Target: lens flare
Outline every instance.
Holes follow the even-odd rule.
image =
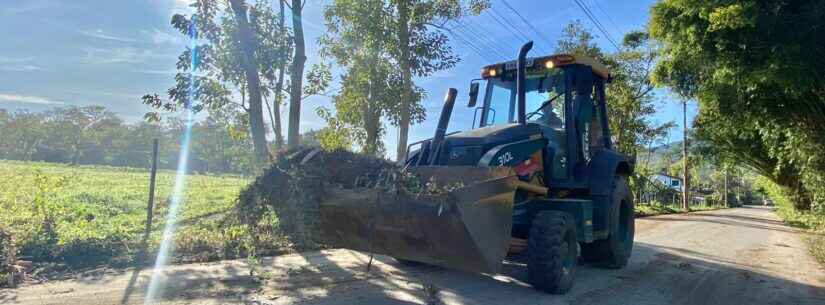
[[[183,200],[189,153],[189,147],[191,131],[194,119],[193,114],[192,105],[195,99],[194,77],[197,67],[197,47],[196,16],[193,16],[191,22],[188,35],[190,40],[191,59],[189,75],[190,79],[188,97],[184,107],[185,125],[181,139],[179,156],[177,170],[171,200],[168,211],[160,245],[150,280],[148,289],[144,300],[144,304],[152,304],[162,293],[164,280],[162,277],[162,272],[165,265],[169,263],[173,250],[172,246],[174,234],[177,227],[177,218],[179,210]]]

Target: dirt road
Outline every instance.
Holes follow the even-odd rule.
[[[460,304],[825,304],[825,273],[807,253],[799,232],[782,224],[769,209],[750,207],[725,210],[637,219],[636,246],[629,266],[621,270],[605,270],[584,265],[580,267],[574,289],[566,295],[554,296],[535,291],[526,284],[526,267],[518,262],[508,262],[500,275],[478,275],[430,267],[403,267],[386,257],[376,257],[369,274],[365,269],[369,256],[352,251],[336,250],[263,259],[255,277],[250,276],[250,269],[244,260],[168,267],[165,297],[157,304]],[[120,304],[131,279],[136,279],[133,292],[125,298],[128,304],[142,304],[149,271],[136,274],[127,272],[105,275],[89,274],[75,280],[32,285],[13,290],[0,290],[0,304]]]

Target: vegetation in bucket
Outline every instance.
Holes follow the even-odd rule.
[[[325,196],[324,188],[361,189],[380,189],[389,193],[402,192],[412,196],[433,196],[445,193],[463,186],[459,183],[440,184],[433,179],[423,182],[414,174],[407,171],[402,167],[383,158],[341,150],[328,151],[319,149],[294,149],[279,154],[268,168],[240,193],[236,208],[237,220],[248,226],[253,236],[253,243],[260,249],[271,247],[263,239],[285,237],[293,249],[319,248],[315,225],[318,217],[318,204]]]

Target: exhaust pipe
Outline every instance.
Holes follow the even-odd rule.
[[[453,88],[449,88],[445,97],[444,104],[432,142],[430,146],[428,165],[434,165],[437,159],[437,157],[445,138],[447,129],[457,94],[457,89]]]
[[[518,122],[523,125],[526,124],[526,111],[525,106],[526,102],[525,91],[526,93],[525,82],[525,65],[526,57],[527,53],[531,50],[533,45],[533,41],[529,41],[520,48],[517,60],[517,79],[516,88],[517,92],[518,114]]]

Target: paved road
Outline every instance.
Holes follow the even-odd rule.
[[[376,257],[371,272],[365,272],[368,256],[356,252],[337,250],[283,256],[262,260],[259,277],[250,276],[248,266],[243,260],[169,267],[166,272],[168,278],[163,300],[152,303],[173,304],[441,304],[825,304],[825,271],[807,254],[799,232],[782,224],[770,209],[750,207],[716,211],[638,219],[635,247],[630,264],[622,270],[604,270],[581,265],[573,291],[560,297],[535,291],[525,283],[526,271],[524,264],[509,261],[500,275],[471,274],[430,267],[404,267],[385,257]],[[128,271],[118,274],[88,274],[75,280],[33,285],[13,290],[0,290],[0,304],[120,304],[131,278],[135,278],[136,288],[125,300],[130,304],[143,304],[142,295],[149,275],[147,271],[137,274]]]

